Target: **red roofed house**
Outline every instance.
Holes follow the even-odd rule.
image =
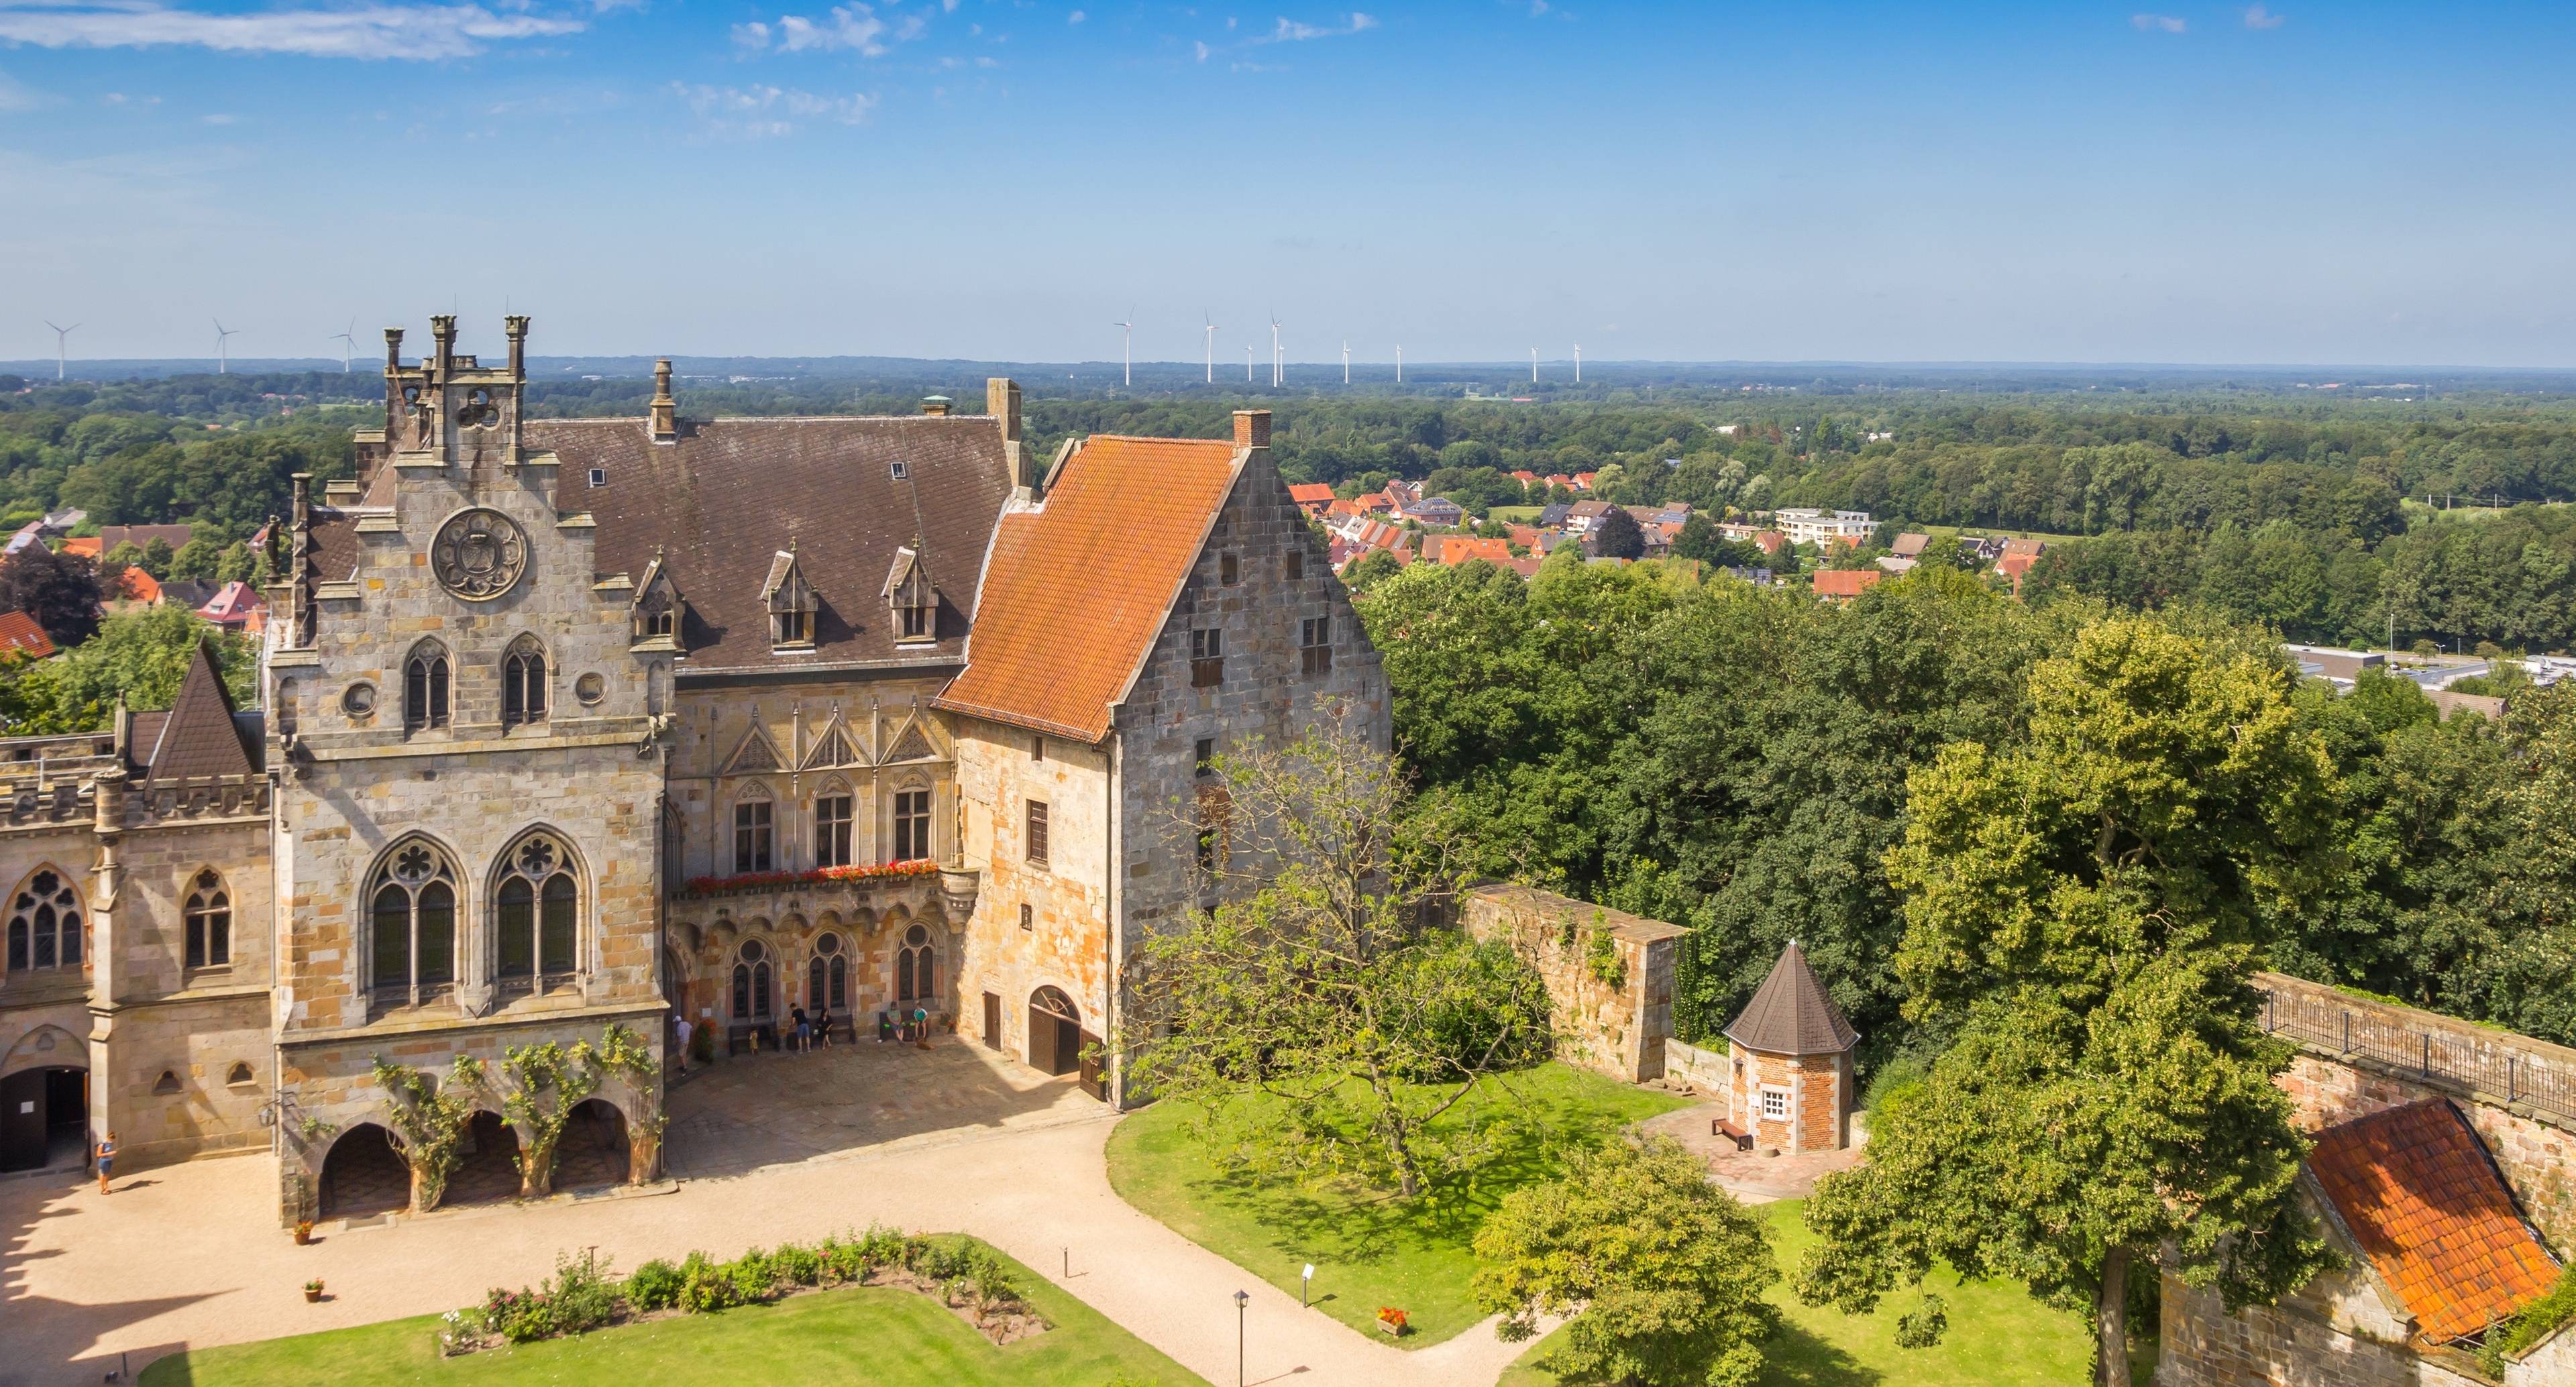
[[[1591,490],[1598,472],[1586,471],[1572,475],[1572,484],[1574,489],[1587,492]]]
[[[1524,469],[1512,471],[1508,474],[1525,488],[1545,485],[1547,481],[1532,471]]]
[[[1514,557],[1507,541],[1499,539],[1485,539],[1464,535],[1437,535],[1426,537],[1423,543],[1423,558],[1448,566],[1457,566],[1479,559],[1501,566],[1508,566]]]
[[[1888,576],[1883,570],[1873,568],[1864,570],[1819,570],[1813,576],[1813,591],[1816,596],[1831,600],[1848,602]]]
[[[250,583],[239,581],[225,583],[212,600],[196,610],[199,616],[227,630],[248,634],[257,634],[265,628],[266,604]]]
[[[1292,498],[1299,507],[1310,515],[1322,515],[1333,508],[1336,498],[1332,486],[1321,483],[1291,484],[1289,491]]]
[[[0,651],[9,655],[40,659],[49,658],[58,652],[45,631],[31,616],[22,611],[0,612]]]
[[[2016,596],[2020,594],[2024,578],[2038,559],[2037,554],[2007,552],[1996,562],[1996,570],[2011,580],[2013,592]]]
[[[1753,533],[1750,540],[1766,555],[1776,555],[1790,545],[1787,537],[1779,531],[1765,529]]]
[[[163,599],[162,584],[139,566],[128,566],[119,573],[116,588],[107,598],[110,606],[137,605],[158,605]]]

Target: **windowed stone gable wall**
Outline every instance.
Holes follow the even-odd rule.
[[[964,864],[981,875],[975,910],[968,926],[958,991],[960,1034],[1026,1061],[1031,1060],[1030,999],[1040,988],[1053,986],[1075,1003],[1084,1032],[1107,1037],[1109,883],[1106,878],[1112,840],[1109,747],[1046,736],[1042,761],[1030,753],[1040,733],[972,717],[956,716]],[[1026,805],[1033,800],[1048,806],[1048,854],[1044,865],[1028,858]],[[983,998],[987,992],[998,998],[999,1031],[987,1034]],[[1030,928],[1020,928],[1021,907],[1029,908]]]

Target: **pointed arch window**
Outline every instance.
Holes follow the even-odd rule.
[[[370,994],[378,1007],[418,1005],[451,995],[456,977],[456,923],[459,877],[446,853],[424,839],[410,839],[398,844],[381,859],[369,881]]]
[[[896,957],[896,990],[899,1001],[927,1003],[937,996],[937,967],[936,948],[926,927],[915,924],[907,932]]]
[[[817,940],[815,956],[809,961],[808,973],[807,1006],[810,1011],[846,1012],[848,1008],[847,980],[850,950],[838,934],[826,933]]]
[[[78,890],[67,874],[49,867],[37,871],[22,884],[11,901],[6,954],[8,972],[80,967],[82,952],[84,908]]]
[[[772,983],[773,979],[772,965],[765,945],[757,939],[745,941],[741,946],[732,975],[732,1019],[737,1023],[764,1020],[773,1015]]]
[[[228,968],[232,905],[227,887],[218,872],[209,869],[200,872],[191,884],[184,906],[186,968]]]
[[[543,721],[547,715],[547,662],[544,649],[534,636],[522,635],[508,648],[503,661],[502,723],[505,728]]]
[[[450,719],[450,659],[446,649],[435,642],[425,642],[415,647],[407,659],[405,669],[404,723],[407,734],[448,727]]]
[[[767,788],[755,783],[746,788],[734,806],[734,870],[737,874],[772,871],[775,859],[773,802]]]
[[[550,991],[566,985],[578,974],[580,888],[576,860],[566,844],[552,833],[536,833],[522,839],[506,854],[494,896],[497,925],[495,980],[505,997]]]

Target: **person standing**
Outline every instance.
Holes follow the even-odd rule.
[[[815,1018],[815,1031],[821,1047],[826,1050],[831,1049],[832,1016],[828,1003],[817,1010]]]
[[[800,1004],[791,1008],[791,1017],[795,1045],[798,1053],[808,1053],[810,1049],[810,1024],[808,1016]]]
[[[930,1048],[927,1028],[928,1014],[925,1008],[917,1005],[912,1014],[914,1032],[917,1048],[925,1050]]]
[[[115,1131],[109,1130],[97,1144],[95,1152],[100,1195],[104,1196],[110,1193],[110,1180],[117,1147]]]
[[[687,1060],[693,1032],[693,1025],[684,1013],[675,1013],[675,1024],[677,1071],[680,1075],[687,1075]]]

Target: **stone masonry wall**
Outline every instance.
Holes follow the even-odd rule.
[[[2231,1317],[2214,1293],[2191,1287],[2169,1272],[2163,1277],[2158,1387],[2483,1387],[2468,1356],[2443,1350],[2421,1355],[2401,1342],[2404,1328],[2379,1308],[2353,1272],[2329,1272],[2276,1307],[2255,1306]]]
[[[1024,1061],[1032,1060],[1030,1015],[1033,995],[1042,987],[1057,987],[1074,1005],[1084,1032],[1106,1038],[1109,979],[1108,935],[1111,781],[1107,749],[961,715],[956,719],[964,865],[980,872],[976,905],[968,927],[959,987],[959,1033]],[[1048,806],[1048,854],[1044,864],[1029,859],[1028,807],[1033,801]],[[998,1000],[999,1033],[987,1033],[983,997],[989,993]]]
[[[957,852],[952,736],[948,718],[927,706],[950,674],[943,672],[871,681],[843,679],[758,688],[682,685],[677,692],[668,779],[676,839],[670,846],[673,881],[734,874],[733,806],[749,794],[772,803],[775,871],[799,871],[818,866],[815,801],[827,793],[853,796],[852,861],[870,864],[894,860],[894,794],[918,789],[932,791],[930,851],[925,855],[944,862]],[[856,764],[812,765],[835,732],[845,733],[861,759]],[[766,740],[778,769],[748,769],[740,759],[755,727]],[[891,761],[907,730],[918,725],[930,756]]]
[[[1558,1056],[1568,1062],[1635,1083],[1661,1078],[1665,1071],[1665,1045],[1670,1036],[1674,959],[1684,929],[1526,887],[1495,884],[1474,888],[1461,902],[1462,923],[1475,938],[1507,941],[1539,971],[1548,988]],[[1592,968],[1591,941],[1598,932],[1611,939],[1617,965],[1605,979]]]

